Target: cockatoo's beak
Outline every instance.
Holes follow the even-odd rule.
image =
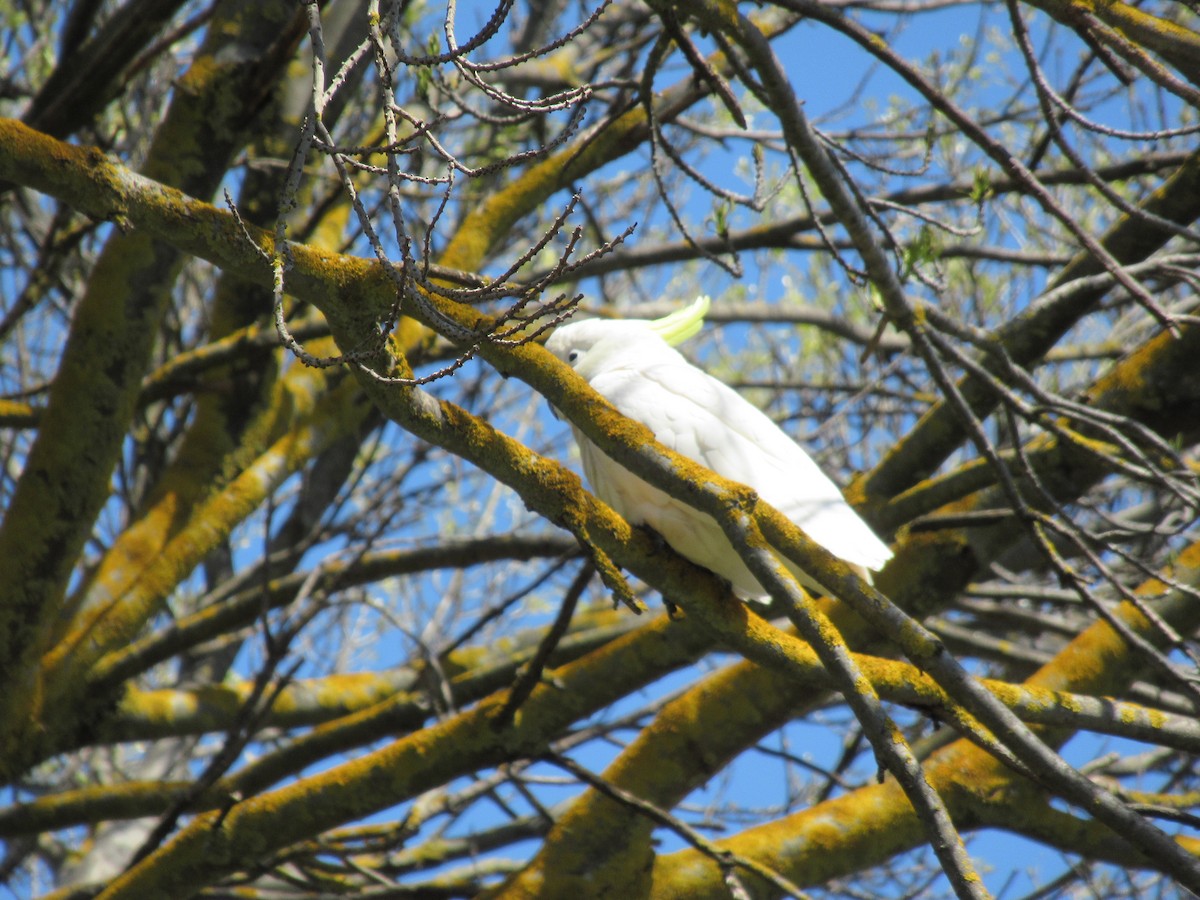
[[[663,317],[650,321],[649,327],[657,333],[671,346],[676,346],[699,332],[703,325],[703,320],[711,305],[710,297],[701,294],[688,306]]]

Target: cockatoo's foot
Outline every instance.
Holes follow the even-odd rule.
[[[670,546],[664,537],[652,527],[644,523],[632,526],[646,535],[653,544],[655,553],[660,553],[670,548]],[[662,595],[665,609],[670,620],[677,621],[685,617],[683,611],[665,595]]]
[[[654,546],[654,550],[657,554],[670,546],[662,534],[646,523],[641,523],[633,526],[633,528],[645,534],[650,540]]]

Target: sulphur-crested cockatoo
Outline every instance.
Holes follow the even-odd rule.
[[[888,548],[859,517],[812,459],[762,412],[729,387],[688,362],[673,346],[699,332],[710,301],[703,296],[688,307],[658,320],[587,320],[558,327],[545,344],[547,349],[571,367],[624,415],[647,426],[660,443],[726,478],[747,485],[798,525],[809,537],[868,577],[892,556]],[[768,595],[737,553],[714,518],[651,486],[602,452],[576,428],[572,427],[588,482],[594,493],[632,524],[647,524],[683,557],[724,577],[742,597],[761,599]],[[821,591],[820,585],[789,562],[788,566],[804,586]]]

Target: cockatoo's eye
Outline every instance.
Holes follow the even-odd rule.
[[[570,350],[567,355],[567,363],[574,363],[579,358],[580,354],[580,350]]]

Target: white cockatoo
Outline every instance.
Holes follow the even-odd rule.
[[[747,485],[798,525],[810,538],[857,569],[866,579],[892,556],[891,551],[859,517],[809,455],[762,412],[728,386],[692,365],[672,346],[699,332],[710,301],[702,296],[689,306],[657,320],[586,320],[558,327],[546,342],[547,349],[570,366],[622,414],[647,426],[661,444],[730,480]],[[658,532],[680,555],[728,580],[740,596],[760,600],[768,596],[713,518],[651,486],[605,454],[572,425],[587,479],[594,493],[632,524],[644,524]],[[822,590],[815,581],[789,562],[788,567],[808,589]]]

